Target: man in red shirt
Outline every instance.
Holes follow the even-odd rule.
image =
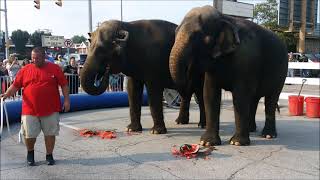
[[[46,155],[47,164],[52,166],[55,162],[52,155],[55,143],[55,138],[59,133],[59,112],[61,111],[61,107],[59,91],[59,85],[61,87],[64,98],[64,102],[63,107],[65,112],[70,111],[70,101],[67,82],[61,69],[59,66],[45,61],[45,52],[43,48],[38,47],[33,49],[31,54],[32,64],[27,65],[19,71],[14,82],[4,94],[0,95],[0,97],[6,98],[14,95],[19,89],[23,88],[22,112],[21,121],[22,125],[21,128],[25,139],[25,143],[28,151],[27,160],[28,165],[33,166],[35,165],[34,156],[34,147],[36,139],[42,129],[45,137]]]

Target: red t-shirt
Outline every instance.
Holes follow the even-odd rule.
[[[47,116],[55,112],[61,112],[61,106],[59,90],[59,85],[64,86],[68,83],[61,69],[58,65],[51,63],[46,62],[46,63],[42,68],[37,67],[33,64],[29,64],[19,70],[14,81],[13,85],[17,88],[23,88],[22,111],[23,115],[43,116]]]

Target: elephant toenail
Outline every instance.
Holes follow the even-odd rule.
[[[210,142],[208,142],[207,141],[206,146],[210,146]]]
[[[267,140],[268,139],[271,139],[273,137],[270,135],[266,135]]]
[[[204,146],[205,142],[204,144],[204,141],[200,141],[200,145],[203,146]]]
[[[234,145],[234,142],[232,141],[230,141],[230,145]]]
[[[234,145],[238,146],[242,145],[238,142],[235,142]]]

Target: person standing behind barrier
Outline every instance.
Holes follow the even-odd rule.
[[[24,136],[27,149],[27,164],[31,166],[35,166],[34,153],[34,147],[36,139],[42,129],[45,138],[46,154],[46,160],[48,165],[54,165],[55,161],[52,155],[55,143],[55,138],[59,133],[59,113],[61,110],[61,105],[58,85],[61,87],[64,98],[64,103],[63,105],[65,113],[70,110],[70,102],[67,82],[61,69],[57,65],[45,61],[45,53],[44,49],[40,47],[37,47],[32,50],[31,55],[33,64],[30,64],[21,69],[18,73],[14,82],[5,93],[0,95],[0,97],[6,98],[14,95],[19,89],[24,88],[22,103],[21,129]]]
[[[25,65],[30,64],[30,61],[28,59],[24,59],[22,63],[22,67],[27,66]]]
[[[17,59],[14,55],[10,55],[8,62],[6,65],[6,68],[11,79],[11,81],[13,81],[16,75],[21,68]]]
[[[7,80],[6,82],[7,77],[6,76],[8,75],[7,70],[3,62],[4,61],[0,61],[0,93],[4,93],[6,90],[6,86]]]
[[[78,94],[78,91],[80,83],[78,72],[78,68],[75,59],[75,57],[70,57],[70,64],[65,67],[63,72],[67,75],[68,75],[69,89],[69,93],[72,94]]]
[[[288,61],[290,62],[294,62],[295,61],[293,57],[293,53],[291,52],[289,53],[288,54]],[[290,77],[294,77],[294,69],[288,69],[288,73],[287,76]]]

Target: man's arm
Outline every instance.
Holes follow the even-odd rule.
[[[16,87],[12,84],[7,90],[5,93],[0,95],[1,99],[3,97],[5,99],[9,97],[14,95],[14,94],[20,89]]]
[[[68,85],[63,86],[61,87],[64,98],[64,112],[68,112],[70,109],[70,105],[69,90]]]

